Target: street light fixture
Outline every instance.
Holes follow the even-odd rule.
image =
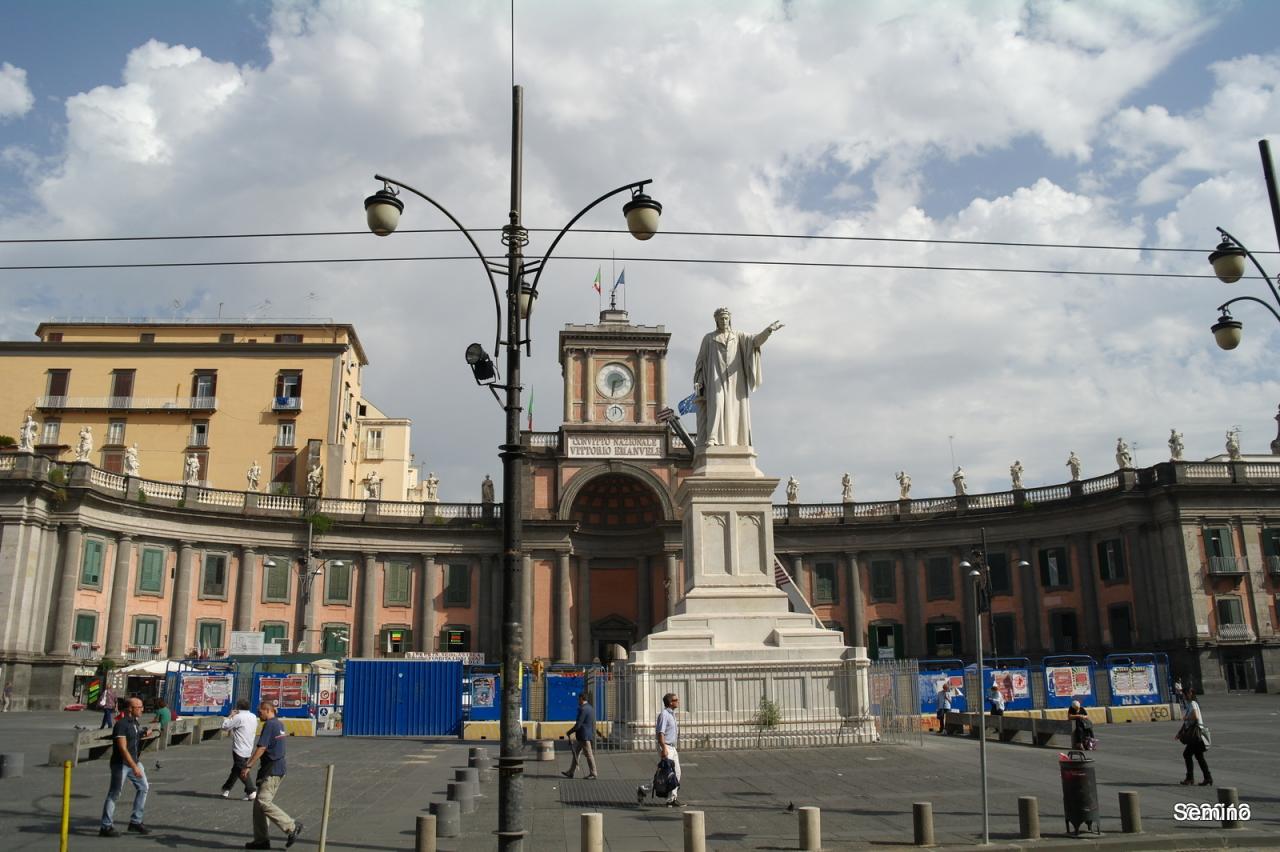
[[[1222,239],[1216,249],[1208,257],[1216,275],[1223,283],[1232,284],[1243,278],[1246,268],[1245,259],[1250,260],[1258,270],[1276,302],[1280,306],[1280,295],[1275,282],[1263,268],[1253,253],[1237,238],[1218,226]],[[1229,313],[1228,307],[1236,302],[1249,301],[1263,305],[1280,323],[1280,313],[1267,302],[1252,296],[1240,296],[1227,301],[1218,308],[1221,314],[1217,322],[1210,327],[1219,348],[1230,351],[1237,348],[1242,340],[1243,324]],[[1274,225],[1280,243],[1280,203],[1268,141],[1264,139],[1259,141],[1259,147]]]
[[[521,620],[522,527],[521,472],[524,454],[520,444],[521,380],[521,346],[530,352],[529,319],[541,275],[560,240],[583,215],[610,197],[629,191],[632,196],[623,208],[629,231],[638,240],[648,240],[657,233],[662,206],[644,192],[651,179],[629,183],[603,194],[580,211],[560,231],[540,259],[526,261],[522,251],[528,240],[528,232],[521,223],[523,109],[523,86],[512,87],[512,129],[510,203],[507,223],[501,230],[506,262],[491,261],[455,216],[429,196],[399,180],[375,174],[384,187],[365,199],[366,218],[371,232],[384,237],[396,231],[404,208],[398,192],[405,189],[441,211],[469,242],[487,275],[494,298],[496,321],[494,357],[506,346],[506,384],[497,384],[496,368],[478,343],[467,347],[466,359],[477,382],[488,387],[497,396],[499,390],[504,391],[505,442],[499,449],[503,467],[503,540],[501,749],[499,767],[498,848],[510,852],[523,849],[524,835],[522,731],[519,719],[521,691],[519,672],[524,649]],[[505,341],[502,335],[503,311],[495,274],[506,275]]]

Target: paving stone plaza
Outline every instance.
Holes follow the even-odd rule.
[[[977,743],[969,739],[926,734],[922,745],[747,751],[683,752],[685,807],[704,812],[708,849],[798,849],[798,815],[787,807],[819,806],[825,850],[912,845],[912,802],[932,802],[937,844],[958,848],[978,843],[981,831]],[[1280,796],[1274,779],[1280,748],[1273,734],[1280,708],[1274,695],[1232,695],[1208,698],[1202,706],[1216,738],[1208,756],[1218,786],[1232,786],[1251,808],[1251,819],[1230,833],[1213,823],[1174,821],[1175,803],[1215,803],[1217,789],[1179,786],[1181,758],[1172,723],[1101,726],[1095,757],[1103,832],[1100,838],[1072,840],[1065,835],[1057,763],[1059,748],[993,743],[988,746],[992,841],[1006,846],[1017,843],[1017,797],[1037,796],[1043,839],[1027,848],[1053,848],[1101,843],[1119,849],[1261,848],[1280,845]],[[307,827],[294,849],[318,847],[326,763],[336,766],[327,847],[336,850],[414,849],[415,818],[443,796],[456,767],[466,766],[468,744],[455,740],[295,737],[288,741],[290,771],[278,801]],[[106,760],[86,761],[73,771],[70,848],[233,849],[250,839],[250,803],[217,797],[231,750],[226,740],[144,754],[152,789],[145,818],[155,832],[147,837],[96,838],[97,823],[108,778]],[[578,849],[581,813],[603,813],[607,850],[683,850],[682,813],[662,806],[635,804],[635,786],[652,775],[653,757],[643,752],[600,753],[598,781],[562,778],[569,754],[561,750],[555,762],[527,762],[525,785],[532,850]],[[62,770],[42,765],[48,744],[66,738],[74,724],[92,724],[97,713],[0,713],[0,751],[26,753],[24,777],[0,779],[0,832],[7,850],[56,849]],[[476,812],[462,817],[462,835],[439,840],[439,850],[493,849],[497,810],[496,782],[483,785]],[[1116,800],[1121,789],[1140,793],[1144,834],[1122,835]]]

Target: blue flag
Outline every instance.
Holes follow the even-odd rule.
[[[617,280],[613,286],[611,290],[611,297],[618,287],[625,284],[625,267],[619,274]]]
[[[678,410],[681,415],[689,414],[695,412],[695,407],[696,391],[678,403]]]

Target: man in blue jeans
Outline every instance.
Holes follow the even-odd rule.
[[[142,731],[138,721],[143,713],[143,701],[138,698],[131,698],[124,715],[115,725],[112,732],[113,744],[110,764],[111,782],[104,804],[99,835],[105,837],[118,837],[120,833],[113,826],[116,803],[122,791],[125,777],[129,778],[135,789],[135,797],[128,832],[146,835],[151,831],[143,823],[144,812],[149,785],[139,757]]]

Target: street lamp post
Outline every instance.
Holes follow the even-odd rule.
[[[1246,257],[1254,264],[1279,307],[1280,293],[1274,280],[1268,275],[1252,252],[1238,239],[1222,228],[1218,227],[1222,240],[1215,251],[1208,256],[1216,275],[1223,283],[1232,284],[1244,277]],[[1264,306],[1280,323],[1280,313],[1267,302],[1253,296],[1238,296],[1219,306],[1220,318],[1211,328],[1217,345],[1224,350],[1233,350],[1241,343],[1243,324],[1232,317],[1228,309],[1230,305],[1243,301],[1250,301]],[[1268,140],[1258,141],[1270,206],[1278,241],[1280,245],[1280,200]]]
[[[584,214],[608,198],[630,190],[631,198],[623,207],[629,231],[638,240],[648,240],[657,232],[662,206],[643,192],[651,180],[633,182],[609,191],[586,206],[561,229],[541,259],[526,261],[522,252],[529,235],[521,223],[522,181],[523,86],[512,87],[511,177],[508,222],[502,229],[502,241],[506,248],[505,263],[495,262],[486,257],[468,230],[446,208],[422,192],[398,180],[375,174],[385,187],[364,201],[369,229],[383,237],[396,230],[403,207],[396,188],[410,191],[442,212],[468,240],[484,268],[493,292],[499,332],[495,332],[494,357],[506,346],[506,383],[498,384],[495,366],[478,343],[467,347],[466,360],[476,381],[497,394],[505,412],[505,441],[500,448],[503,471],[503,497],[502,686],[500,728],[498,847],[509,852],[523,850],[524,835],[522,731],[519,719],[521,688],[519,673],[524,650],[524,639],[520,622],[523,566],[521,472],[524,454],[520,444],[521,380],[521,346],[529,347],[529,320],[541,274],[561,238]],[[505,340],[501,335],[502,309],[495,274],[507,276]],[[532,284],[525,280],[532,273]]]

